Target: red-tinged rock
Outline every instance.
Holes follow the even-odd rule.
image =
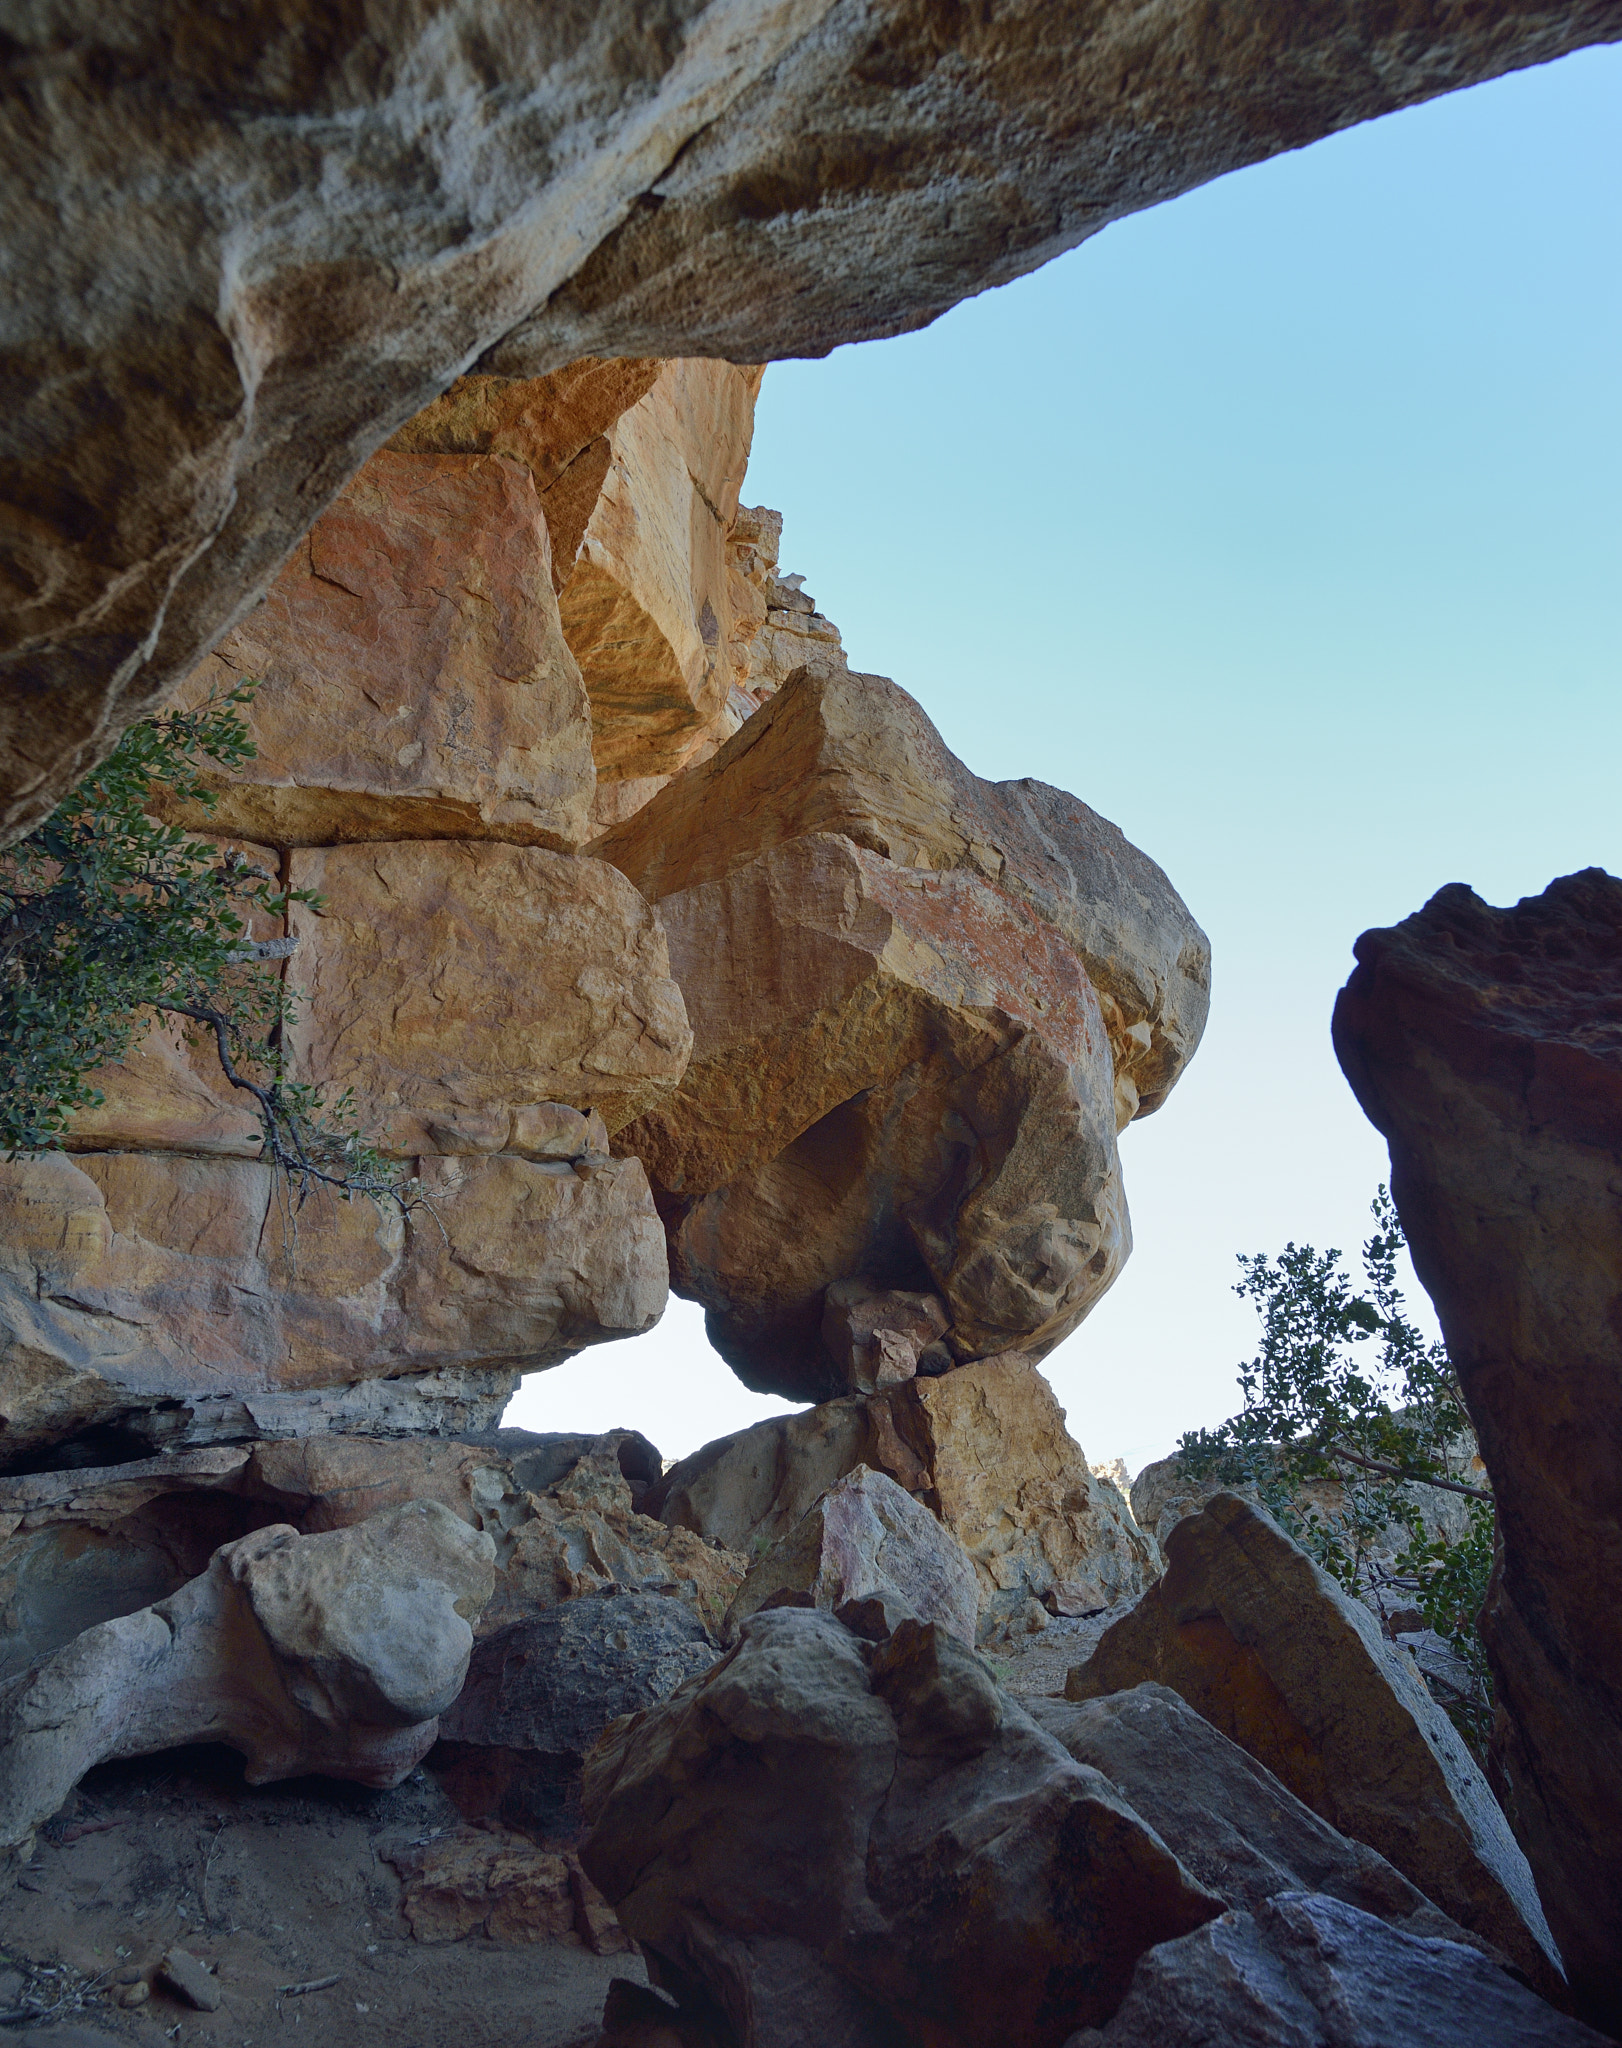
[[[1493,1486],[1501,1547],[1481,1625],[1499,1704],[1492,1751],[1495,1778],[1532,1867],[1575,1991],[1595,2024],[1622,2032],[1622,1637],[1615,1622],[1622,1597],[1622,910],[1622,880],[1589,868],[1506,910],[1489,906],[1460,884],[1442,890],[1415,916],[1357,941],[1358,966],[1335,1007],[1335,1048],[1362,1106],[1391,1144],[1392,1190],[1420,1277],[1434,1301]]]

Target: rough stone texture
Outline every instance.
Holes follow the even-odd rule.
[[[1305,1803],[1346,1834],[1381,1852],[1439,1908],[1501,1949],[1535,1984],[1559,1987],[1558,1960],[1528,1867],[1478,1768],[1412,1668],[1383,1640],[1373,1616],[1329,1579],[1263,1511],[1227,1492],[1177,1524],[1166,1537],[1166,1575],[1104,1635],[1088,1661],[1070,1673],[1065,1694],[1074,1701],[1122,1691],[1149,1680],[1168,1685],[1226,1735],[1270,1768]]]
[[[760,373],[723,362],[676,361],[663,364],[649,392],[619,418],[608,434],[611,460],[561,598],[563,627],[590,693],[596,773],[606,783],[667,776],[738,729],[738,716],[729,712],[733,592],[727,545],[750,447]]]
[[[646,1161],[668,1229],[676,1289],[706,1304],[711,1341],[750,1385],[803,1398],[835,1395],[850,1379],[822,1334],[829,1285],[939,1294],[952,1320],[944,1341],[959,1360],[1019,1347],[1039,1356],[1071,1330],[1111,1283],[1130,1247],[1115,1141],[1118,1126],[1162,1100],[1203,1029],[1209,973],[1206,941],[1160,871],[1078,801],[1035,784],[984,785],[950,755],[912,698],[881,678],[799,675],[712,759],[680,777],[595,847],[658,902],[694,1028],[694,1056],[679,1090],[624,1131],[620,1143]]]
[[[718,1624],[744,1575],[744,1560],[636,1511],[635,1503],[659,1475],[659,1453],[635,1431],[589,1436],[498,1430],[477,1441],[323,1435],[184,1451],[107,1467],[45,1472],[0,1479],[0,1680],[22,1671],[94,1624],[134,1612],[177,1591],[204,1570],[219,1545],[276,1522],[310,1534],[346,1528],[413,1500],[433,1500],[490,1537],[496,1547],[496,1588],[475,1627],[480,1637],[563,1601],[613,1587],[675,1596],[686,1616],[667,1625],[690,1630]]]
[[[1083,1611],[1096,1611],[1141,1591],[1158,1567],[1116,1490],[1093,1477],[1046,1379],[1026,1359],[1012,1356],[981,1361],[936,1378],[915,1379],[869,1400],[845,1399],[762,1423],[705,1447],[674,1467],[648,1496],[649,1511],[742,1553],[777,1540],[794,1528],[824,1490],[860,1464],[886,1473],[927,1505],[968,1553],[980,1584],[980,1631],[991,1631],[1057,1588]]]
[[[900,2014],[910,2032],[942,2047],[1056,2048],[1076,2026],[1108,2016],[1144,1947],[1196,1926],[1221,1909],[1096,1773],[1076,1764],[998,1689],[979,1660],[940,1628],[904,1621],[886,1643],[869,1649],[821,1613],[789,1610],[753,1616],[737,1648],[703,1680],[609,1732],[588,1761],[585,1801],[594,1825],[580,1856],[648,1960],[651,1978],[683,2001],[699,1990],[724,2012],[740,2048],[894,2042]]]
[[[656,1704],[689,1678],[700,1676],[716,1662],[720,1652],[701,1621],[682,1600],[654,1593],[615,1592],[584,1595],[500,1628],[477,1643],[462,1693],[440,1719],[440,1735],[450,1742],[576,1758],[589,1751],[612,1719]]]
[[[585,357],[542,377],[516,379],[477,375],[459,378],[443,396],[406,421],[387,444],[392,452],[419,455],[495,455],[529,471],[548,529],[551,578],[555,592],[568,580],[612,457],[607,433],[623,413],[646,395],[663,367],[657,359]]]
[[[1366,933],[1357,944],[1358,967],[1335,1008],[1335,1049],[1364,1109],[1391,1143],[1392,1188],[1420,1277],[1435,1303],[1494,1488],[1501,1550],[1481,1623],[1500,1707],[1492,1751],[1495,1772],[1583,2007],[1597,2023],[1622,2033],[1622,1638],[1615,1623],[1622,1584],[1622,1248],[1616,1193],[1622,1169],[1622,881],[1592,868],[1502,911],[1453,885],[1395,929]]]
[[[6,827],[25,825],[228,630],[370,451],[470,367],[534,376],[585,355],[711,355],[753,362],[919,325],[965,294],[1022,273],[1125,213],[1363,118],[1619,33],[1615,0],[1500,0],[1486,11],[1437,0],[1394,18],[1335,3],[1305,16],[1019,5],[996,16],[933,13],[913,0],[730,0],[515,16],[494,0],[455,0],[397,20],[273,9],[222,20],[81,3],[16,26],[4,139],[11,298],[3,465],[10,482],[6,718],[0,761]]]
[[[378,1786],[395,1785],[428,1753],[440,1714],[461,1689],[473,1643],[472,1624],[493,1589],[493,1544],[435,1502],[413,1502],[347,1530],[302,1538],[289,1525],[273,1525],[219,1549],[203,1575],[157,1605],[92,1628],[0,1690],[0,1846],[24,1844],[93,1764],[195,1742],[221,1741],[244,1754],[251,1784],[315,1772]]]
[[[229,830],[285,847],[368,840],[494,838],[568,849],[585,839],[593,792],[589,704],[560,624],[542,499],[524,467],[500,455],[382,452],[374,455],[300,544],[260,604],[183,685],[179,701],[190,704],[254,678],[260,687],[244,718],[257,753],[229,775],[208,778],[217,800],[212,812],[173,805],[165,814],[186,825]]]
[[[860,1280],[830,1284],[825,1293],[821,1332],[822,1342],[852,1392],[873,1393],[914,1376],[923,1361],[943,1369],[953,1362],[950,1351],[939,1344],[951,1321],[945,1304],[938,1296],[902,1290],[875,1289]]]
[[[1446,1939],[1418,1938],[1334,1898],[1293,1892],[1267,1901],[1254,1913],[1230,1912],[1188,1936],[1153,1949],[1140,1963],[1126,1998],[1108,2026],[1074,2035],[1067,2048],[1290,2048],[1455,2048],[1465,2040],[1474,2048],[1601,2048],[1602,2037],[1547,2005],[1472,1949]]]
[[[762,1608],[814,1607],[831,1611],[860,1635],[886,1637],[902,1617],[936,1623],[970,1647],[976,1642],[979,1594],[974,1567],[961,1546],[933,1515],[887,1476],[858,1465],[825,1492],[800,1523],[758,1561],[736,1594],[726,1619],[729,1632]]]
[[[759,719],[592,849],[628,874],[655,903],[724,880],[774,849],[814,834],[839,835],[902,870],[979,878],[1034,911],[1077,955],[1098,992],[1122,1080],[1121,1122],[1159,1107],[1198,1044],[1209,1005],[1209,944],[1161,869],[1075,796],[1028,779],[993,785],[976,776],[952,755],[917,702],[885,677],[805,674],[778,690]]]
[[[1465,1932],[1373,1849],[1338,1832],[1291,1793],[1279,1779],[1165,1686],[1146,1682],[1127,1691],[1081,1703],[1038,1697],[1023,1702],[1032,1717],[1079,1762],[1101,1771],[1197,1879],[1233,1907],[1256,1913],[1265,1900],[1289,1891],[1324,1893],[1417,1935],[1489,1946]]]
[[[245,1160],[197,1159],[176,1153],[100,1153],[0,1162],[0,1459],[13,1468],[62,1439],[114,1424],[158,1441],[306,1432],[335,1420],[325,1390],[394,1375],[440,1376],[460,1365],[482,1383],[496,1359],[508,1366],[496,1397],[510,1392],[515,1372],[557,1364],[586,1344],[642,1333],[657,1321],[666,1300],[663,1239],[637,1161],[532,1162],[514,1156],[421,1163],[443,1200],[404,1222],[368,1202],[327,1202],[294,1233],[275,1201],[269,1167]],[[424,1416],[383,1388],[376,1403],[354,1402],[354,1424],[421,1426]],[[470,1404],[466,1381],[442,1391],[452,1418]]]
[[[463,1828],[390,1845],[383,1856],[403,1880],[402,1909],[415,1940],[428,1943],[455,1941],[476,1935],[501,1944],[547,1942],[574,1939],[576,1914],[566,1858],[539,1848],[522,1836],[503,1830]]]
[[[322,906],[294,905],[289,922],[300,943],[297,978],[307,997],[290,1037],[297,1077],[335,1091],[354,1088],[360,1116],[381,1145],[398,1154],[500,1152],[511,1142],[513,1114],[527,1105],[553,1102],[601,1112],[611,1133],[666,1095],[683,1073],[691,1040],[658,918],[632,887],[607,864],[523,846],[403,842],[298,852],[289,864],[292,886],[321,893]]]

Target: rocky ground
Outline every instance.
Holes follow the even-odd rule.
[[[47,1830],[6,1903],[0,2002],[13,2009],[32,1999],[121,2042],[170,2040],[232,2048],[282,2040],[418,2048],[572,2048],[595,2041],[609,1981],[616,1975],[644,1980],[634,1954],[597,1955],[576,1935],[513,1943],[474,1934],[455,1941],[418,1941],[403,1910],[407,1887],[386,1858],[400,1847],[466,1833],[461,1817],[426,1770],[392,1792],[376,1792],[315,1778],[259,1787],[245,1785],[240,1758],[215,1747],[198,1747],[97,1769]],[[203,2013],[162,1979],[161,1959],[180,1946],[211,1968],[220,2006]]]

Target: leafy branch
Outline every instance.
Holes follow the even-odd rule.
[[[1479,1754],[1490,1726],[1493,1694],[1477,1628],[1493,1554],[1492,1493],[1462,1476],[1475,1445],[1457,1376],[1444,1345],[1426,1340],[1408,1316],[1396,1275],[1404,1236],[1389,1193],[1381,1186],[1372,1205],[1375,1229],[1363,1248],[1364,1286],[1356,1290],[1338,1252],[1288,1244],[1278,1257],[1241,1256],[1237,1293],[1255,1303],[1262,1322],[1262,1348],[1238,1374],[1244,1407],[1218,1429],[1185,1433],[1178,1454],[1183,1472],[1192,1479],[1252,1487],[1286,1530],[1350,1592],[1402,1592],[1466,1668],[1466,1685],[1441,1702]],[[1468,1501],[1464,1526],[1442,1531],[1436,1509],[1416,1488],[1430,1488]]]
[[[290,890],[244,856],[160,823],[151,814],[158,793],[213,809],[203,763],[231,772],[254,753],[242,712],[256,689],[247,683],[190,711],[166,714],[130,728],[110,757],[34,832],[0,857],[0,1156],[35,1153],[61,1141],[78,1112],[104,1104],[91,1075],[125,1056],[155,1015],[180,1019],[191,1044],[206,1036],[229,1085],[250,1097],[260,1126],[261,1148],[297,1207],[317,1188],[413,1210],[429,1202],[420,1184],[369,1146],[359,1132],[350,1092],[329,1105],[320,1091],[287,1079],[282,1048],[299,999],[282,970],[297,941],[252,937],[253,918],[283,919],[292,903],[318,904],[313,892]]]

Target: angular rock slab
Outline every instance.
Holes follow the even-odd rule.
[[[1065,1697],[1085,1701],[1154,1681],[1167,1686],[1278,1776],[1301,1800],[1345,1834],[1379,1851],[1445,1913],[1494,1944],[1537,1985],[1563,1990],[1558,1958],[1525,1860],[1481,1772],[1417,1675],[1384,1643],[1373,1615],[1345,1593],[1260,1509],[1227,1492],[1175,1525],[1166,1536],[1166,1575],[1102,1637],[1089,1660],[1069,1673]]]
[[[822,1613],[785,1609],[751,1617],[736,1648],[706,1678],[608,1733],[586,1763],[585,1805],[593,1824],[580,1858],[650,1962],[650,1974],[686,2005],[695,1991],[725,2013],[741,2048],[779,2048],[786,2042],[883,2043],[896,2039],[897,2021],[947,2048],[1057,2048],[1077,2025],[1108,2017],[1144,1948],[1198,1925],[1221,1909],[1097,1773],[1076,1764],[999,1690],[979,1660],[938,1627],[903,1622],[887,1643],[868,1649]]]
[[[1294,2048],[1458,2048],[1598,2048],[1605,2038],[1549,2006],[1473,1950],[1456,1942],[1407,1934],[1333,1897],[1294,1893],[1269,1899],[1254,1913],[1232,1912],[1187,1936],[1156,1948],[1145,1957],[1118,2012],[1104,2029],[1078,2032],[1067,2048]]]
[[[978,1578],[981,1632],[1003,1625],[1031,1600],[1059,1593],[1075,1611],[1096,1612],[1143,1591],[1159,1567],[1116,1489],[1093,1476],[1047,1380],[1026,1358],[1014,1355],[980,1361],[935,1378],[915,1379],[868,1400],[846,1399],[764,1422],[706,1446],[672,1468],[648,1494],[648,1511],[744,1554],[787,1536],[825,1489],[861,1464],[888,1475],[925,1504],[968,1554]]]
[[[611,1133],[674,1088],[686,1065],[692,1040],[657,915],[610,865],[535,848],[483,843],[407,842],[300,851],[290,861],[291,886],[318,892],[320,906],[294,906],[289,927],[300,942],[295,980],[306,997],[289,1039],[296,1077],[332,1091],[354,1090],[358,1114],[377,1144],[399,1155],[503,1151],[521,1109],[550,1103],[600,1111]]]
[[[1382,1855],[1336,1830],[1291,1793],[1281,1780],[1164,1685],[1147,1682],[1129,1690],[1079,1703],[1040,1697],[1025,1700],[1026,1711],[1079,1762],[1103,1773],[1197,1879],[1235,1908],[1257,1913],[1265,1901],[1286,1892],[1320,1892],[1413,1934],[1489,1948],[1440,1911]]]
[[[680,360],[662,364],[650,389],[611,425],[603,480],[560,597],[563,626],[590,695],[596,773],[605,786],[669,775],[734,732],[740,720],[728,710],[733,626],[727,540],[748,458],[761,372],[724,361]]]
[[[467,1673],[475,1620],[493,1589],[494,1544],[435,1502],[413,1502],[351,1529],[303,1538],[288,1525],[274,1525],[220,1548],[205,1573],[163,1602],[93,1628],[0,1690],[0,1847],[17,1847],[60,1806],[85,1772],[98,1763],[195,1742],[220,1741],[244,1754],[250,1784],[315,1773],[387,1788],[400,1782],[434,1744],[438,1715],[454,1700]]]
[[[1435,1303],[1493,1485],[1501,1549],[1481,1624],[1499,1703],[1492,1764],[1584,2010],[1599,2024],[1622,2033],[1622,1436],[1622,946],[1622,880],[1590,868],[1509,909],[1494,909],[1457,884],[1394,929],[1365,933],[1356,946],[1359,965],[1335,1007],[1335,1049],[1362,1106],[1391,1144],[1392,1188],[1420,1277]]]
[[[641,1167],[633,1160],[532,1161],[512,1154],[419,1162],[436,1198],[435,1211],[405,1220],[366,1201],[327,1201],[295,1231],[281,1212],[270,1169],[256,1161],[193,1158],[181,1153],[54,1153],[0,1164],[0,1459],[14,1468],[52,1444],[109,1425],[152,1443],[302,1432],[325,1425],[417,1429],[486,1402],[500,1408],[518,1372],[557,1364],[584,1345],[651,1329],[667,1300],[664,1240]],[[436,1398],[412,1406],[410,1391],[428,1385]]]
[[[762,1608],[811,1607],[833,1612],[858,1634],[883,1638],[903,1617],[937,1624],[971,1648],[977,1638],[979,1591],[972,1560],[932,1513],[885,1475],[860,1464],[826,1491],[804,1518],[752,1568],[727,1613],[729,1632]]]

